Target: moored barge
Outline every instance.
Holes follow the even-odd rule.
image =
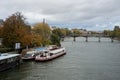
[[[3,71],[7,69],[12,68],[20,64],[20,54],[15,54],[5,53],[1,54],[0,52],[0,71]]]

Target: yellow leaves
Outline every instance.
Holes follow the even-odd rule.
[[[20,15],[22,14],[18,12],[12,15],[6,19],[3,25],[4,25],[3,28],[3,33],[2,31],[3,37],[2,35],[3,41],[3,45],[5,46],[14,48],[15,43],[20,42],[23,44],[21,45],[26,45],[30,44],[31,39],[30,36],[30,25],[29,27],[26,23],[25,25],[25,20],[23,16],[24,15]]]
[[[33,37],[32,41],[32,45],[33,44],[37,46],[41,46],[42,42],[42,37],[39,35],[34,34],[32,37]]]
[[[42,38],[48,38],[50,36],[51,32],[49,25],[44,23],[45,24],[41,23],[36,23],[38,24],[35,24],[33,28],[33,32],[37,34],[42,36]]]
[[[33,39],[32,35],[26,35],[21,38],[22,45],[27,46],[25,45],[30,45],[32,41],[32,37]]]
[[[35,24],[32,30],[32,31],[35,36],[35,42],[39,44],[39,45],[43,44],[42,45],[49,43],[49,41],[48,41],[50,37],[51,33],[51,30],[48,24],[42,23],[39,23]],[[37,40],[37,38],[38,38],[38,39]]]

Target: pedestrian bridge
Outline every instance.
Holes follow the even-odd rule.
[[[61,40],[64,41],[74,41],[75,43],[75,41],[88,42],[112,42],[116,41],[112,38],[106,37],[89,37],[84,36],[80,37],[66,37],[63,39]]]

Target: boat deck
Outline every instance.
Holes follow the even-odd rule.
[[[21,55],[19,54],[15,54],[3,53],[5,54],[0,54],[0,60],[2,60],[7,59],[13,57]]]

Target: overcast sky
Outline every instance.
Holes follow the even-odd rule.
[[[51,25],[60,27],[77,28],[84,28],[90,30],[96,30],[113,29],[115,25],[120,25],[120,0],[1,0],[0,3],[0,19],[4,19],[4,20],[12,14],[18,11],[22,13],[26,19],[26,21],[30,23],[31,24],[38,22],[41,22],[43,18],[45,18],[47,23]]]

